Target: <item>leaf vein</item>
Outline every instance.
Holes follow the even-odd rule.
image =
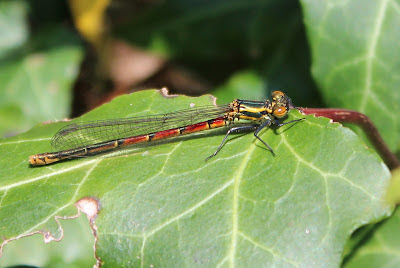
[[[379,40],[383,22],[387,8],[388,4],[388,0],[383,0],[379,9],[377,14],[375,26],[372,33],[371,38],[367,52],[366,76],[366,84],[364,88],[365,92],[362,97],[360,105],[359,111],[364,112],[367,106],[367,101],[373,92],[372,91],[372,81],[373,63],[375,59],[377,46]]]

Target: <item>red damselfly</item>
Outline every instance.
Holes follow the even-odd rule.
[[[96,121],[70,124],[58,131],[50,142],[57,152],[36,154],[29,157],[30,164],[34,166],[50,164],[62,160],[86,156],[136,144],[154,141],[231,125],[236,123],[243,119],[245,123],[229,129],[216,151],[210,156],[206,160],[216,155],[222,148],[229,134],[240,131],[253,130],[255,137],[259,140],[274,154],[273,149],[258,136],[259,131],[273,124],[280,126],[298,121],[303,119],[293,120],[289,122],[280,123],[279,119],[284,118],[293,106],[289,97],[280,91],[274,91],[271,95],[271,100],[264,101],[241,100],[237,99],[230,103],[225,105],[201,107],[188,109],[165,114]]]

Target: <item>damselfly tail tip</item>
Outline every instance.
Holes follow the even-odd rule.
[[[51,157],[51,155],[46,153],[42,154],[38,154],[29,156],[29,163],[33,166],[40,166],[50,164],[59,161],[60,159],[55,157]]]
[[[36,156],[38,155],[32,155],[30,156],[29,157],[29,163],[33,166],[42,165],[46,164],[41,162],[43,161],[39,161],[38,157]]]

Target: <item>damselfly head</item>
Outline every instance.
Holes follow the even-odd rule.
[[[280,91],[275,91],[271,94],[272,100],[273,100],[271,104],[272,108],[272,114],[277,118],[281,118],[285,117],[288,113],[290,109],[290,106],[291,102],[290,98]]]
[[[283,98],[286,95],[283,92],[279,91],[275,91],[271,94],[273,101],[275,101],[279,102],[279,100]]]

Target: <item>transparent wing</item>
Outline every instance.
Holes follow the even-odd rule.
[[[205,106],[178,111],[170,113],[135,117],[106,120],[92,121],[81,123],[76,123],[68,125],[58,131],[53,138],[51,142],[52,146],[57,150],[64,150],[74,148],[81,147],[106,141],[142,135],[148,134],[189,125],[224,116],[226,112],[231,111],[228,104],[219,106]]]

